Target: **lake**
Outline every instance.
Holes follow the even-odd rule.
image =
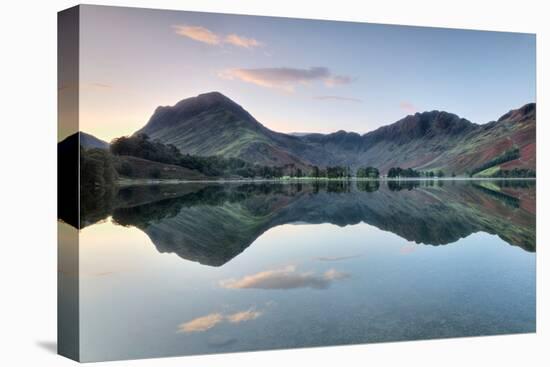
[[[288,348],[536,332],[536,300],[535,181],[435,181],[332,181],[328,182],[192,184],[125,187],[94,198],[82,198],[79,274],[81,360],[86,361],[138,358]]]

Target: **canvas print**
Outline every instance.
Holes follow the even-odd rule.
[[[535,34],[530,34],[129,8],[82,5],[59,13],[59,138],[58,142],[59,216],[59,354],[81,361],[96,361],[525,333],[536,332],[536,101]]]

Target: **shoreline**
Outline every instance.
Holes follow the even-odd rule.
[[[345,182],[349,181],[354,182],[382,182],[386,181],[393,182],[427,181],[425,182],[436,181],[536,181],[536,177],[526,178],[504,178],[500,177],[496,178],[447,177],[439,178],[355,178],[318,178],[306,177],[304,178],[268,179],[218,179],[196,180],[168,179],[127,179],[117,180],[115,185],[119,187],[138,186],[161,185],[190,184],[198,183],[217,184],[230,184],[253,183],[284,183],[307,182]]]

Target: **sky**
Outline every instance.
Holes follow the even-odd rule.
[[[328,133],[340,130],[353,131],[363,134],[417,112],[436,110],[449,111],[478,124],[495,120],[510,110],[536,100],[535,35],[527,34],[311,20],[97,6],[81,6],[80,31],[80,129],[108,141],[116,137],[131,134],[146,124],[156,107],[172,105],[183,99],[212,91],[219,91],[242,106],[264,125],[273,130],[283,132],[315,132]]]

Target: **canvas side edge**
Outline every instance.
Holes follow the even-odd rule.
[[[57,151],[58,237],[58,263],[57,350],[58,354],[77,361],[80,361],[79,292],[79,230],[80,226],[79,209],[79,68],[79,48],[80,8],[77,6],[58,12],[58,65],[58,138]]]

